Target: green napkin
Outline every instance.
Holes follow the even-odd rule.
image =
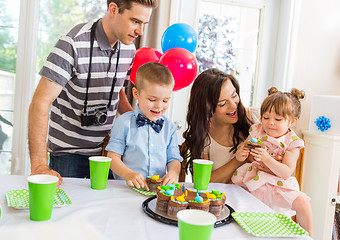
[[[144,195],[154,195],[158,194],[156,192],[148,191],[144,190],[146,189],[137,189],[139,188],[129,186],[130,188]]]
[[[288,237],[295,236],[304,236],[308,234],[304,229],[297,224],[290,218],[285,215],[277,213],[253,212],[233,212],[232,216],[239,225],[247,232],[256,236],[263,236],[267,237],[282,236]]]
[[[11,190],[6,193],[7,206],[11,207],[20,209],[29,208],[29,190],[27,189],[21,189],[19,190]],[[63,189],[57,188],[56,191],[54,201],[54,207],[60,207],[66,205],[72,204],[71,200],[69,198]]]

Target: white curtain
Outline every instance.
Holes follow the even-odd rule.
[[[144,33],[144,35],[140,37],[139,42],[139,46],[138,44],[137,48],[146,47],[151,47],[161,52],[161,39],[162,35],[169,25],[170,13],[171,0],[159,0],[159,4],[158,8],[154,9],[149,23],[145,26]]]

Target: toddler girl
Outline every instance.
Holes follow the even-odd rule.
[[[312,236],[312,214],[308,196],[299,191],[299,186],[296,178],[291,176],[295,169],[297,161],[299,157],[300,149],[304,147],[304,142],[296,134],[292,129],[300,116],[301,110],[301,105],[299,99],[304,99],[304,92],[294,89],[290,93],[286,92],[280,92],[274,87],[268,90],[269,95],[262,104],[261,109],[261,123],[252,125],[249,130],[250,134],[242,146],[236,151],[236,159],[241,162],[249,160],[236,170],[232,179],[233,182],[243,187],[259,199],[276,211],[291,216],[296,212],[296,218],[299,224]],[[256,148],[250,145],[258,140]]]

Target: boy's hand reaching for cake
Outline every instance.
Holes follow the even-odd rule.
[[[108,152],[107,156],[111,158],[112,160],[110,165],[110,169],[119,176],[123,178],[126,182],[128,186],[133,187],[139,188],[143,188],[149,191],[149,188],[142,174],[136,172],[127,167],[122,161],[121,159],[121,155],[118,154],[113,152]]]
[[[174,183],[178,181],[178,174],[177,174],[173,172],[168,172],[166,175],[165,174],[161,180],[162,180],[162,185],[164,186],[168,184]]]
[[[146,182],[146,181],[142,175],[136,172],[132,171],[130,173],[126,174],[125,178],[127,185],[132,186],[130,187],[142,188],[147,189],[145,190],[149,191],[149,188]]]
[[[163,186],[168,184],[170,183],[174,183],[178,181],[178,178],[181,167],[181,163],[177,160],[176,160],[169,162],[167,165],[167,174],[163,176],[161,180],[162,180],[162,184]]]

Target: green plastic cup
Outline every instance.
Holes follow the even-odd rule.
[[[92,189],[101,190],[106,189],[106,187],[110,165],[112,159],[108,157],[102,156],[91,156],[93,157],[89,157],[90,171],[90,175],[91,187]]]
[[[178,224],[179,232],[179,240],[209,240],[211,236],[214,225],[217,219],[214,215],[208,212],[202,210],[192,209],[185,209],[187,210],[182,210],[177,213]]]
[[[29,203],[30,219],[34,221],[42,221],[49,220],[51,217],[53,205],[54,200],[56,191],[57,183],[59,179],[58,177],[50,175],[35,175],[27,177],[29,189]]]
[[[199,159],[195,159],[194,161],[193,159],[193,170],[194,188],[196,189],[203,190],[207,190],[210,180],[212,169],[213,162],[208,160]]]

